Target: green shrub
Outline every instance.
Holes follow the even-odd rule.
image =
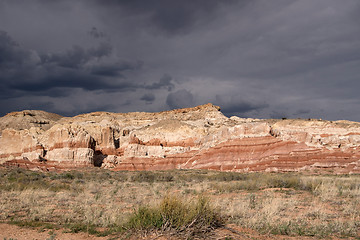
[[[142,206],[137,209],[129,219],[125,227],[131,229],[138,229],[142,230],[156,228],[160,228],[163,224],[163,219],[160,212],[153,208],[148,207],[144,206]]]
[[[159,205],[155,207],[141,206],[131,215],[128,221],[125,225],[125,228],[135,230],[151,230],[155,229],[160,230],[173,230],[179,233],[184,232],[194,234],[202,232],[206,232],[210,230],[221,226],[224,224],[224,220],[216,210],[212,208],[207,198],[200,196],[195,202],[194,200],[189,203],[185,203],[175,196],[168,195],[163,199]]]

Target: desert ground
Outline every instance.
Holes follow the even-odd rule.
[[[292,173],[241,173],[198,170],[145,171],[138,172],[124,171],[117,172],[96,168],[91,168],[80,171],[52,172],[38,172],[15,168],[1,168],[0,173],[0,239],[188,239],[360,239],[360,175],[348,175]]]

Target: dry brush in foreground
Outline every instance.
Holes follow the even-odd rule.
[[[204,236],[225,223],[236,225],[246,229],[252,229],[262,234],[296,236],[314,236],[318,238],[343,237],[350,238],[359,238],[360,218],[360,175],[300,175],[295,173],[283,174],[251,173],[247,174],[189,170],[146,172],[112,172],[101,169],[78,172],[48,173],[27,171],[20,169],[0,169],[0,221],[14,223],[24,226],[33,226],[43,228],[64,228],[68,231],[75,232],[84,231],[92,234],[112,236],[134,234],[141,232],[167,232],[183,238]]]

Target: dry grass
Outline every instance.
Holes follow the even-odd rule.
[[[200,196],[205,196],[214,207],[220,210],[216,216],[226,216],[227,222],[264,233],[298,236],[315,236],[326,239],[330,236],[345,237],[359,237],[360,219],[360,175],[344,175],[310,176],[295,174],[273,174],[257,173],[247,174],[204,171],[186,171],[182,170],[158,172],[112,172],[100,169],[82,172],[48,173],[31,172],[19,169],[2,169],[0,173],[0,220],[24,225],[50,227],[64,227],[74,232],[83,231],[95,234],[104,234],[130,230],[129,222],[140,209],[156,212],[164,225],[151,225],[158,230],[185,229],[192,221],[190,216],[184,217],[176,223],[169,216],[165,219],[164,201],[178,207],[179,213],[194,212],[191,207],[196,205],[196,199]],[[166,198],[166,196],[177,196],[183,201]],[[191,205],[186,202],[195,201]]]
[[[224,225],[224,220],[219,212],[210,204],[209,199],[203,196],[199,196],[196,200],[182,200],[182,198],[176,195],[166,195],[163,199],[157,206],[150,206],[144,205],[139,207],[129,218],[124,227],[126,230],[133,230],[152,231],[156,230],[172,232],[185,238],[188,239],[193,236],[199,236]]]

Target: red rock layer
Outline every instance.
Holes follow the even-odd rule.
[[[120,163],[114,170],[156,170],[179,169],[209,169],[223,171],[232,171],[247,172],[258,171],[277,172],[300,171],[322,171],[342,173],[360,173],[360,151],[355,149],[351,149],[344,151],[340,149],[328,150],[320,149],[309,147],[303,143],[287,141],[283,141],[271,136],[261,137],[235,139],[227,141],[209,149],[170,155],[165,158],[129,158]]]
[[[178,169],[207,169],[244,172],[259,171],[275,172],[296,171],[313,171],[341,173],[360,173],[360,123],[346,121],[298,120],[274,120],[242,119],[237,117],[227,118],[219,112],[219,108],[211,104],[201,106],[156,113],[136,113],[120,114],[99,112],[81,115],[71,118],[66,118],[42,112],[28,111],[10,114],[0,119],[0,164],[43,170],[80,168],[94,166],[119,170],[155,170]]]

